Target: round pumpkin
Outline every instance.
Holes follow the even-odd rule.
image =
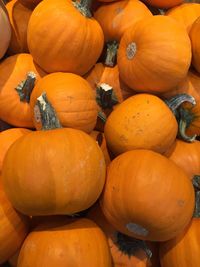
[[[2,178],[5,190],[14,207],[18,210],[25,214],[34,216],[41,215],[72,214],[88,208],[97,200],[101,193],[105,182],[105,162],[103,153],[95,140],[87,134],[80,130],[68,128],[59,128],[57,129],[36,131],[24,136],[16,141],[10,148],[5,156],[2,173]]]
[[[86,5],[86,1],[75,2],[63,0],[51,1],[53,0],[43,0],[34,10],[29,21],[28,32],[28,47],[36,63],[48,73],[55,72],[70,72],[83,75],[91,69],[98,59],[102,51],[104,42],[104,38],[102,30],[98,22],[90,16],[88,9],[85,10]],[[67,25],[72,25],[69,27],[65,25]]]
[[[9,45],[8,52],[10,55],[20,53],[28,53],[27,38],[27,28],[30,16],[31,16],[32,11],[19,2],[19,0],[13,0],[8,3],[7,2],[6,8],[7,8],[10,21],[12,29],[11,40]]]
[[[183,3],[185,1],[183,0],[142,0],[146,3],[153,6],[161,8],[169,8],[174,7]]]
[[[2,61],[0,65],[0,107],[1,105],[0,114],[0,119],[14,126],[21,127],[33,128],[34,126],[32,119],[31,108],[30,110],[29,100],[31,92],[34,86],[34,83],[38,81],[45,74],[33,61],[33,57],[29,54],[16,54],[18,55],[11,56]]]
[[[37,119],[37,114],[34,114],[35,107],[37,104],[37,99],[44,91],[48,99],[57,114],[58,118],[60,122],[63,127],[69,127],[79,129],[89,133],[94,129],[96,123],[98,111],[98,106],[96,102],[96,95],[92,89],[89,83],[83,78],[75,74],[69,73],[60,73],[54,73],[47,75],[40,80],[36,85],[33,90],[31,95],[30,102],[34,124],[37,129],[41,129],[42,126],[40,120]]]
[[[164,102],[159,97],[148,94],[136,94],[118,105],[116,109],[111,112],[106,122],[104,130],[105,135],[108,146],[112,152],[116,155],[132,149],[150,149],[160,153],[163,153],[172,145],[176,138],[178,127],[175,117],[172,112]]]
[[[142,92],[161,93],[170,90],[181,82],[187,74],[191,61],[191,47],[190,40],[186,31],[180,24],[170,17],[158,15],[157,16],[149,17],[139,21],[132,27],[128,28],[121,39],[118,51],[117,62],[118,62],[119,72],[122,79],[129,87],[137,91]]]
[[[0,25],[1,29],[0,42],[0,60],[3,57],[9,45],[9,44],[11,37],[11,28],[9,20],[7,11],[4,4],[3,0],[0,0]]]
[[[190,36],[192,47],[192,63],[195,69],[200,73],[200,45],[197,37],[199,36],[200,32],[200,17],[196,19],[191,28],[190,32]]]
[[[114,2],[107,4],[101,5],[94,13],[94,18],[98,21],[102,28],[104,33],[105,40],[106,42],[115,40],[119,42],[121,38],[126,29],[133,25],[138,21],[141,19],[152,16],[152,13],[150,11],[141,1],[137,0],[122,0]]]
[[[80,219],[72,222],[59,224],[53,227],[44,226],[36,229],[31,232],[26,239],[21,249],[18,260],[18,267],[23,267],[27,266],[32,267],[40,267],[41,265],[44,267],[58,267],[73,266],[80,267],[84,266],[103,267],[112,267],[111,258],[106,238],[102,231],[95,223],[88,219]]]
[[[185,231],[184,231],[173,239],[166,242],[164,242],[160,243],[160,256],[161,266],[164,267],[179,267],[177,266],[186,267],[196,267],[200,265],[200,259],[198,256],[200,252],[200,243],[199,239],[200,231],[200,219],[198,218],[193,218],[190,224],[186,229]]]
[[[0,264],[4,263],[6,261],[19,249],[28,233],[28,221],[27,217],[24,216],[17,212],[12,206],[4,192],[2,188],[1,181],[0,183]]]
[[[23,128],[12,128],[1,132],[0,135],[0,173],[1,173],[3,162],[5,156],[10,146],[19,138],[25,134],[27,134],[31,132],[30,130]]]
[[[106,183],[104,189],[101,199],[101,207],[108,221],[119,231],[127,235],[140,239],[154,241],[166,241],[178,235],[189,223],[192,217],[194,208],[194,191],[193,186],[189,178],[184,171],[173,162],[162,155],[153,151],[140,149],[136,149],[122,154],[115,158],[108,167]]]

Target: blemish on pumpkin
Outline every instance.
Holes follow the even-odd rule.
[[[130,60],[133,59],[133,58],[135,55],[137,51],[137,48],[136,43],[132,42],[127,46],[126,51],[127,58]]]
[[[148,235],[149,231],[140,225],[138,224],[133,223],[130,223],[126,224],[126,228],[129,229],[127,230],[138,235],[143,236],[144,236],[144,237]]]
[[[118,14],[122,12],[123,12],[123,8],[121,7],[119,7],[115,9],[115,13]]]
[[[178,200],[177,202],[180,207],[183,207],[185,202],[184,200]]]

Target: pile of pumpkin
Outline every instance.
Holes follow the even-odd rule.
[[[200,144],[198,140],[200,133],[200,4],[177,0],[118,0],[81,1],[61,0],[18,0],[0,1],[0,152],[0,264],[18,267],[117,267],[121,266],[132,267],[200,267]]]

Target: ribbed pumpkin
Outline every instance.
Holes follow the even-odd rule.
[[[200,254],[200,242],[199,238],[200,232],[200,219],[198,218],[193,218],[190,224],[184,232],[177,236],[173,239],[166,242],[160,243],[160,256],[161,266],[164,267],[188,267],[188,266],[192,267],[196,267],[200,265],[200,259],[198,255]]]
[[[23,5],[28,7],[29,8],[33,9],[43,0],[19,0],[19,3],[20,1]]]
[[[0,25],[1,29],[0,42],[0,57],[1,59],[4,55],[9,45],[9,44],[11,37],[11,28],[8,16],[7,11],[4,4],[3,0],[0,0]]]
[[[150,11],[141,1],[137,0],[120,0],[122,1],[118,1],[107,4],[102,5],[96,10],[94,14],[94,18],[99,22],[102,28],[104,33],[105,41],[111,41],[113,40],[120,41],[121,38],[126,29],[133,25],[138,21],[141,19],[152,16],[152,13]]]
[[[98,22],[93,18],[92,18],[87,6],[89,1],[85,0],[74,2],[73,1],[59,0],[54,1],[50,0],[43,0],[34,10],[30,19],[28,30],[28,45],[30,52],[33,56],[34,60],[47,72],[70,72],[83,75],[91,69],[98,59],[102,51],[104,42],[104,38],[102,30]],[[69,27],[65,25],[72,25]]]
[[[11,204],[8,200],[2,188],[1,182],[0,183],[0,264],[1,264],[8,260],[18,249],[22,244],[25,238],[28,233],[28,219],[24,216],[19,213],[13,208]],[[0,179],[1,180],[1,176]]]
[[[35,83],[45,74],[33,61],[32,55],[28,54],[16,54],[18,55],[11,56],[2,61],[0,65],[0,108],[0,118],[6,122],[14,126],[31,128],[34,127],[29,102],[30,95]]]
[[[153,241],[166,241],[178,235],[189,223],[192,217],[194,208],[194,190],[191,181],[184,171],[173,162],[165,157],[155,152],[148,150],[138,150],[136,149],[122,154],[115,158],[108,167],[106,183],[104,189],[101,199],[101,207],[108,221],[119,231],[125,234],[136,238]]]
[[[98,111],[98,106],[96,102],[96,93],[92,89],[89,83],[83,78],[75,74],[69,73],[63,73],[53,73],[45,76],[37,83],[32,92],[30,100],[30,104],[32,112],[33,119],[36,129],[41,129],[42,125],[40,120],[37,120],[37,116],[34,116],[35,107],[37,103],[37,99],[44,91],[48,99],[51,104],[55,110],[62,126],[65,127],[69,127],[79,129],[89,133],[94,129],[96,123]]]
[[[1,132],[0,135],[0,173],[1,173],[3,162],[5,156],[7,152],[7,151],[12,144],[19,138],[25,134],[27,134],[31,132],[30,130],[23,128],[12,128]]]
[[[11,54],[24,53],[28,53],[27,38],[27,28],[29,19],[31,15],[32,11],[20,3],[19,0],[13,0],[8,3],[7,3],[6,7],[8,11],[10,21],[12,29],[12,31],[11,40],[9,45],[8,52],[11,56]]]
[[[172,112],[162,100],[156,96],[148,94],[136,94],[118,105],[116,109],[110,114],[106,122],[104,132],[108,146],[114,154],[119,154],[129,150],[140,148],[141,149],[150,149],[163,154],[174,142],[178,131],[178,126],[175,117]]]
[[[146,3],[153,6],[161,8],[169,8],[174,7],[183,3],[185,1],[181,0],[142,0]]]
[[[200,15],[200,5],[197,3],[185,3],[169,10],[165,13],[165,14],[173,18],[179,22],[186,28],[188,33],[190,32],[191,27],[194,22]]]
[[[122,38],[119,45],[117,61],[118,62],[119,72],[122,79],[128,86],[137,91],[158,93],[170,90],[181,82],[187,74],[191,61],[191,44],[187,32],[180,24],[170,17],[158,15],[158,16],[149,17],[139,21],[134,26],[127,29]]]
[[[95,223],[88,219],[80,219],[73,222],[64,224],[64,223],[53,227],[41,226],[30,233],[23,244],[19,256],[17,267],[23,267],[27,266],[32,267],[60,267],[73,266],[80,267],[84,266],[101,267],[112,267],[111,258],[106,238],[103,232]]]
[[[190,36],[192,47],[192,63],[196,70],[200,73],[200,44],[198,38],[198,37],[200,33],[200,17],[196,19],[191,28],[190,32]]]

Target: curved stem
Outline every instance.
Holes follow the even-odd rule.
[[[104,109],[108,108],[112,108],[115,105],[119,103],[117,99],[116,95],[112,87],[109,85],[105,83],[101,83],[103,84],[98,85],[96,89],[96,100],[100,107],[102,107]]]
[[[117,53],[118,48],[119,44],[117,41],[111,41],[106,44],[107,49],[106,50],[106,54],[105,63],[103,63],[107,66],[111,67],[115,66],[116,63]]]
[[[77,1],[71,3],[79,10],[79,12],[84,16],[90,18],[92,17],[92,14],[90,10],[92,2],[92,0],[81,0],[79,1],[75,0]]]
[[[43,92],[42,95],[37,98],[37,102],[34,108],[34,113],[36,121],[36,122],[40,122],[42,125],[42,130],[49,130],[58,128],[62,128],[58,118],[54,109],[50,102],[48,100],[45,92]]]
[[[198,135],[189,136],[186,134],[187,124],[187,123],[185,119],[180,117],[179,124],[179,135],[181,138],[182,139],[187,142],[194,142],[197,136]]]
[[[27,75],[26,80],[23,81],[15,88],[20,98],[20,101],[24,101],[28,103],[29,103],[30,99],[30,96],[33,89],[35,85],[36,78],[36,74],[33,72],[28,72]]]

